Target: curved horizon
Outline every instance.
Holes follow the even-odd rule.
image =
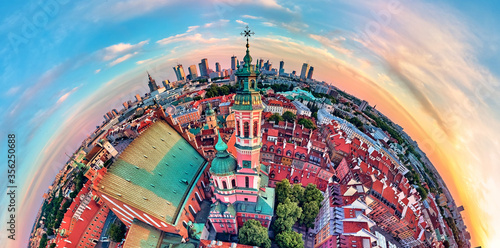
[[[102,115],[114,108],[121,109],[122,103],[148,91],[146,70],[158,81],[176,78],[171,66],[180,63],[187,67],[207,57],[211,68],[218,61],[223,68],[229,68],[231,55],[243,58],[245,41],[239,34],[247,24],[257,33],[250,40],[250,48],[254,61],[258,58],[268,59],[275,65],[284,59],[286,72],[299,71],[305,61],[314,67],[315,79],[329,83],[369,103],[405,129],[427,155],[445,181],[457,204],[465,207],[463,215],[474,246],[500,247],[500,236],[494,227],[500,218],[495,212],[500,206],[495,189],[500,186],[499,168],[495,164],[500,155],[499,133],[500,119],[498,44],[500,33],[494,29],[500,18],[494,15],[496,4],[485,1],[484,5],[447,2],[423,2],[375,1],[313,1],[309,4],[264,0],[251,4],[246,1],[225,1],[172,3],[151,0],[138,3],[131,1],[74,3],[56,0],[51,13],[42,5],[17,3],[0,10],[4,17],[0,31],[7,47],[1,49],[3,97],[0,102],[3,109],[2,134],[15,133],[18,138],[17,203],[18,240],[14,242],[1,235],[0,242],[25,247],[43,195],[67,160],[65,153],[72,154],[81,143],[103,120]],[[0,222],[6,223],[8,197],[0,197]],[[36,16],[44,12],[48,19],[44,26]],[[39,31],[24,34],[24,27],[30,27],[30,23]]]

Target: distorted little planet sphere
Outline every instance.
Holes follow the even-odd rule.
[[[190,65],[187,77],[181,64],[173,67],[177,81],[164,80],[161,88],[147,71],[148,93],[123,103],[123,109],[110,111],[104,116],[105,122],[92,133],[72,155],[60,178],[59,188],[47,192],[41,214],[35,222],[30,242],[32,248],[44,244],[59,247],[99,247],[120,245],[119,247],[213,247],[291,247],[292,240],[298,242],[292,247],[427,247],[464,246],[469,238],[451,216],[458,216],[460,212],[437,171],[427,157],[400,127],[367,102],[346,93],[334,86],[313,79],[314,67],[304,62],[300,75],[286,71],[284,61],[280,62],[279,70],[261,59],[252,65],[250,40],[254,34],[247,26],[242,33],[246,40],[245,54],[241,63],[236,56],[231,56],[231,68],[225,69],[217,62],[215,71],[209,68],[208,59],[202,59],[197,74],[196,65]]]

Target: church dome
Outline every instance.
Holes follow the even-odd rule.
[[[218,139],[218,143],[214,146],[217,151],[216,157],[212,160],[212,163],[210,169],[210,173],[217,175],[225,175],[234,174],[236,170],[236,161],[234,157],[227,152],[227,150],[228,146],[223,142],[219,132]]]

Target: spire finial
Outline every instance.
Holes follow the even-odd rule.
[[[245,36],[246,38],[247,43],[246,46],[248,49],[249,45],[249,37],[255,34],[254,32],[250,30],[248,26],[246,26],[246,28],[242,33],[241,31],[241,35]]]

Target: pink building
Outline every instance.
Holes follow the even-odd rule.
[[[260,163],[261,136],[261,116],[263,107],[256,80],[259,73],[250,64],[252,60],[250,56],[247,43],[247,49],[245,59],[245,65],[236,72],[238,79],[238,88],[232,108],[235,114],[235,143],[236,155],[234,156],[228,153],[228,146],[224,143],[219,135],[217,144],[215,146],[217,153],[211,164],[210,172],[212,176],[212,186],[214,194],[212,199],[214,203],[209,215],[209,219],[218,233],[226,233],[237,234],[238,228],[242,226],[247,219],[256,219],[264,226],[269,227],[273,215],[274,203],[274,188],[267,188],[267,168]],[[266,180],[260,179],[266,176]]]

